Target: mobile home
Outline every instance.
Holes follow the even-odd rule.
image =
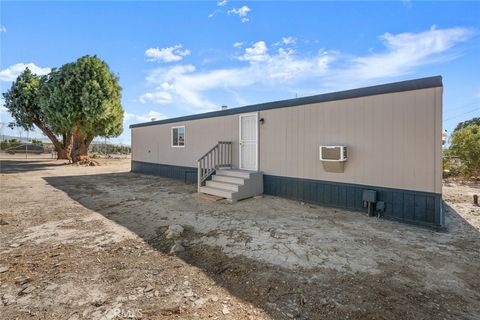
[[[261,194],[283,197],[305,202],[368,212],[372,215],[428,226],[439,227],[444,224],[442,205],[442,77],[431,77],[299,98],[258,104],[175,118],[131,125],[132,135],[132,171],[159,175],[197,183],[199,191],[235,200]]]

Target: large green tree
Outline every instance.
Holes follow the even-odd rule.
[[[460,158],[462,162],[463,171],[466,175],[473,176],[480,176],[480,125],[472,124],[455,131],[452,135],[451,140],[451,144],[449,149],[450,153]]]
[[[88,159],[88,148],[93,139],[98,136],[107,137],[117,137],[123,130],[123,109],[121,105],[121,88],[118,82],[118,77],[110,71],[108,65],[97,57],[87,55],[72,63],[68,63],[57,69],[53,69],[48,75],[41,77],[36,76],[27,69],[16,79],[10,90],[4,93],[5,105],[15,119],[17,125],[29,130],[35,125],[46,135],[50,138],[58,153],[59,158],[71,160],[75,162]],[[61,143],[58,137],[62,137]]]
[[[15,120],[15,125],[23,128],[26,130],[32,130],[35,125],[49,138],[54,145],[58,154],[58,158],[63,159],[69,159],[71,145],[68,140],[60,142],[56,134],[69,131],[55,131],[42,109],[40,104],[42,88],[44,83],[44,79],[35,75],[27,68],[17,78],[10,89],[3,94],[5,101],[5,106]]]
[[[73,149],[71,155],[74,162],[88,159],[88,147],[94,138],[98,136],[107,137],[117,137],[123,130],[123,109],[121,105],[121,88],[118,82],[118,77],[111,72],[107,64],[95,56],[87,56],[79,58],[75,63],[68,63],[57,69],[53,70],[45,81],[45,87],[41,102],[42,109],[54,129],[59,132],[70,132],[72,136]]]
[[[458,131],[468,126],[473,124],[478,125],[480,126],[480,117],[475,117],[471,119],[466,121],[462,122],[459,123],[454,130],[455,131],[453,132]]]

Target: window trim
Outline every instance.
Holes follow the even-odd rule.
[[[186,132],[184,124],[183,126],[177,126],[171,127],[171,147],[174,148],[184,148],[185,146],[186,136]],[[174,143],[173,135],[174,129],[181,129],[179,128],[183,128],[184,134],[184,144],[182,145],[176,145],[172,144]]]

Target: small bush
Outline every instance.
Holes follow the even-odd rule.
[[[450,158],[457,157],[461,162],[459,169],[460,173],[471,178],[480,177],[480,125],[472,124],[456,131],[452,134],[450,147],[448,151]],[[450,163],[444,164],[444,168],[453,165]]]
[[[1,150],[5,150],[9,148],[17,146],[22,144],[22,142],[16,139],[11,139],[9,140],[5,140],[0,142],[0,148]]]
[[[461,160],[457,157],[452,156],[447,152],[450,150],[446,150],[442,159],[443,165],[443,178],[456,177],[461,176],[462,174],[462,165]]]

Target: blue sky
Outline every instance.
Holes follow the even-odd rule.
[[[41,74],[86,54],[95,54],[106,61],[113,72],[119,75],[122,88],[122,103],[125,110],[125,131],[116,141],[130,143],[128,124],[214,110],[225,104],[231,108],[254,103],[290,98],[441,74],[444,78],[444,126],[449,132],[461,121],[480,114],[480,2],[422,2],[408,1],[386,2],[252,2],[248,1],[144,2],[10,2],[1,1],[0,6],[0,91],[5,92],[19,73],[28,65],[35,72]],[[0,122],[10,121],[9,114],[0,106]]]

